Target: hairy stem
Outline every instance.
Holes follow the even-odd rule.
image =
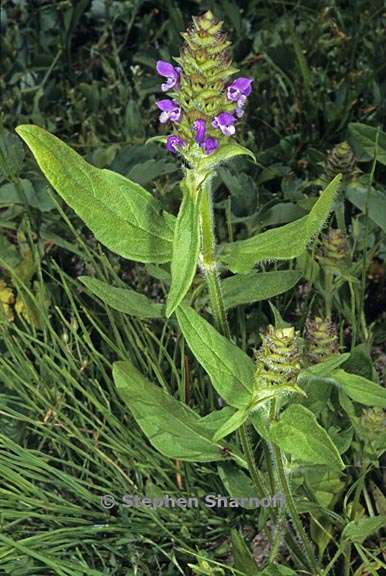
[[[272,444],[278,476],[281,487],[286,499],[286,505],[287,507],[297,534],[301,541],[309,564],[312,570],[312,574],[317,575],[320,573],[313,551],[311,544],[307,536],[296,507],[285,471],[283,455],[281,449],[276,444]],[[275,400],[272,401],[271,412],[274,419],[277,415]]]
[[[217,273],[216,246],[210,185],[206,181],[201,201],[200,208],[200,221],[202,236],[201,262],[206,278],[212,312],[216,326],[223,335],[230,339],[230,331],[226,316],[225,309],[220,283],[219,277]],[[248,467],[249,472],[259,498],[267,495],[267,491],[260,473],[256,465],[251,444],[247,430],[247,426],[245,423],[240,429],[240,439],[243,451]],[[287,544],[294,558],[299,562],[304,565],[303,553],[289,531],[287,538]],[[266,526],[265,533],[268,539],[272,542],[272,535]],[[277,516],[276,511],[273,511],[273,516],[276,521]]]
[[[216,253],[216,245],[214,231],[214,226],[211,195],[210,184],[206,184],[203,193],[200,208],[200,218],[202,237],[202,243],[201,262],[206,278],[209,294],[212,313],[217,327],[222,334],[228,338],[230,338],[229,326],[227,321],[217,268]]]

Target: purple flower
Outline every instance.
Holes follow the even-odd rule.
[[[244,113],[244,107],[247,101],[247,97],[251,94],[252,88],[251,83],[252,85],[253,80],[245,77],[240,77],[232,82],[232,83],[227,89],[227,98],[231,101],[236,102],[236,107],[235,112],[238,118],[242,117]]]
[[[177,153],[177,148],[182,147],[186,144],[185,143],[184,140],[180,137],[176,135],[169,135],[167,139],[166,144],[166,148],[169,152],[173,153]]]
[[[221,131],[225,136],[229,136],[235,134],[235,128],[234,123],[236,122],[236,118],[231,114],[227,112],[222,112],[214,118],[212,122],[212,126],[221,130]]]
[[[156,101],[156,105],[161,111],[159,119],[161,123],[165,123],[169,120],[176,123],[180,119],[181,115],[181,109],[178,103],[172,100],[168,99],[165,99]]]
[[[231,85],[227,89],[227,98],[231,101],[238,102],[241,96],[247,97],[251,94],[252,88],[251,83],[252,85],[253,80],[245,77],[240,77],[233,81]]]
[[[194,122],[193,126],[195,133],[195,141],[200,144],[205,140],[206,127],[206,123],[203,119],[199,119]]]
[[[206,154],[209,154],[218,148],[218,140],[213,137],[209,137],[201,143],[201,146],[204,150]]]
[[[156,65],[156,69],[159,75],[166,77],[167,81],[161,85],[161,89],[165,92],[174,87],[178,88],[180,77],[181,68],[175,67],[171,64],[165,61],[159,60]]]

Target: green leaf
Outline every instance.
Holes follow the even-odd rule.
[[[253,361],[239,348],[222,335],[210,324],[189,306],[181,305],[176,312],[179,325],[186,340],[192,352],[208,374],[214,387],[220,396],[231,406],[238,408],[246,407],[251,402],[255,368]]]
[[[86,276],[82,276],[77,278],[96,296],[113,309],[132,316],[140,318],[158,318],[163,317],[164,305],[153,302],[144,295],[130,289],[114,287],[104,282],[92,277]]]
[[[199,207],[201,195],[195,198],[186,184],[183,188],[183,200],[181,204],[174,231],[173,248],[173,253],[171,265],[171,271],[172,281],[167,300],[166,312],[166,316],[170,317],[185,296],[190,287],[196,272],[197,264],[200,248]]]
[[[377,151],[375,151],[375,147],[377,136],[378,128],[361,123],[350,123],[348,126],[349,132],[351,136],[350,141],[357,155],[362,160],[372,160],[377,152],[377,161],[385,165],[386,165],[386,133],[379,129],[379,131]]]
[[[249,149],[238,144],[234,142],[221,146],[216,152],[211,154],[199,162],[199,171],[203,173],[207,173],[213,170],[217,166],[222,163],[236,156],[245,155],[249,156],[255,163],[256,161],[255,156]]]
[[[368,191],[368,187],[357,182],[352,183],[347,185],[345,194],[348,200],[357,208],[364,212],[366,209],[366,202],[368,198],[368,214],[370,219],[386,233],[386,194],[373,188]]]
[[[3,234],[0,234],[0,266],[4,262],[8,266],[13,269],[20,264],[21,258],[15,245],[10,242]]]
[[[260,571],[260,576],[298,576],[298,574],[291,569],[286,566],[282,565],[279,565],[275,563],[276,564],[271,564],[266,567],[261,573]]]
[[[227,421],[223,423],[215,433],[213,437],[213,441],[218,441],[222,439],[236,430],[242,426],[248,418],[250,412],[246,409],[241,409],[234,413]]]
[[[373,362],[370,353],[370,345],[363,343],[356,346],[350,351],[350,355],[347,361],[343,364],[342,368],[347,372],[357,374],[365,378],[372,379],[373,375]]]
[[[231,535],[233,556],[234,558],[234,566],[237,570],[242,572],[246,576],[257,576],[259,572],[250,550],[247,545],[242,535],[236,530],[232,528]]]
[[[236,306],[266,300],[293,288],[303,275],[295,270],[287,270],[285,271],[275,271],[263,273],[252,272],[245,275],[239,275],[237,274],[222,281],[222,288],[224,301],[226,310]]]
[[[256,490],[250,477],[246,474],[237,466],[233,463],[227,462],[218,465],[218,469],[219,475],[230,497],[237,498],[249,498],[247,499],[257,498]],[[248,509],[255,509],[256,506],[246,503],[241,506]]]
[[[153,446],[164,456],[189,461],[197,461],[206,462],[225,459],[222,449],[223,445],[213,442],[207,429],[200,424],[200,417],[186,405],[178,401],[159,387],[151,383],[130,363],[126,362],[116,362],[113,366],[113,376],[117,390],[128,407],[136,421]]]
[[[350,353],[345,353],[343,354],[336,354],[321,362],[312,366],[308,367],[300,372],[298,376],[297,381],[300,385],[304,385],[306,383],[315,379],[318,380],[321,378],[325,378],[332,374],[336,369],[350,358]]]
[[[250,271],[258,262],[266,260],[283,260],[298,257],[304,252],[308,244],[316,237],[327,218],[331,210],[334,199],[341,180],[341,175],[337,175],[324,190],[308,215],[284,226],[270,230],[252,237],[248,239],[226,244],[220,257],[223,262],[234,272],[245,273]]]
[[[211,433],[212,437],[219,427],[220,427],[237,411],[230,406],[226,406],[219,410],[215,410],[200,419],[201,424],[205,426]]]
[[[87,225],[99,241],[112,251],[126,258],[142,262],[166,262],[171,260],[174,217],[163,211],[158,201],[142,187],[119,174],[90,165],[73,150],[56,137],[37,126],[25,125],[17,127],[17,132],[31,149],[39,166],[48,180],[60,195]]]
[[[314,464],[322,464],[330,467],[342,469],[344,465],[338,451],[327,432],[323,427],[319,425],[313,413],[302,405],[298,404],[291,404],[280,416],[279,420],[271,424],[270,429],[270,435],[273,442],[286,452],[290,453],[300,460]]]
[[[361,543],[374,533],[383,528],[386,527],[386,516],[382,515],[380,516],[368,517],[357,520],[352,521],[347,524],[344,529],[342,533],[342,537],[346,540]]]
[[[268,442],[271,442],[269,423],[268,413],[260,407],[260,408],[256,410],[250,415],[250,419],[253,426],[257,433],[262,437]]]
[[[359,375],[348,373],[341,369],[337,369],[331,376],[332,381],[337,385],[353,400],[364,405],[383,408],[386,408],[386,388],[375,383]]]

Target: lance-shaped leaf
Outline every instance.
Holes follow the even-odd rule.
[[[115,310],[139,318],[159,318],[163,316],[164,306],[154,302],[144,295],[130,289],[114,287],[104,282],[92,277],[86,276],[82,276],[77,278],[96,296],[109,306]]]
[[[183,200],[181,204],[174,231],[173,248],[173,252],[171,266],[171,273],[172,281],[167,300],[166,311],[167,317],[171,316],[186,294],[190,287],[196,272],[197,264],[200,248],[199,209],[201,194],[193,195],[187,185],[182,186],[183,192]]]
[[[245,275],[239,275],[237,274],[222,281],[222,288],[225,307],[228,309],[243,304],[248,304],[269,299],[294,287],[303,275],[297,270],[286,270],[284,271],[275,271],[263,273],[258,273],[254,271]]]
[[[247,148],[240,145],[235,142],[233,142],[222,146],[215,152],[202,159],[199,165],[199,171],[203,173],[207,173],[213,170],[217,166],[222,163],[234,157],[242,155],[246,155],[250,157],[256,163],[256,158],[252,151]]]
[[[50,183],[64,200],[72,208],[91,230],[99,241],[112,251],[128,259],[143,262],[168,262],[171,258],[173,233],[175,217],[163,211],[158,201],[142,187],[119,174],[108,170],[95,168],[59,139],[38,126],[24,125],[17,127],[17,132],[30,148],[40,168]]]
[[[221,260],[234,272],[247,273],[259,262],[266,260],[283,260],[298,257],[304,252],[307,246],[319,232],[330,212],[342,176],[338,174],[324,190],[308,215],[286,225],[254,236],[248,239],[226,244],[221,255]]]
[[[213,386],[221,397],[230,405],[239,408],[247,407],[251,400],[253,387],[255,367],[253,362],[241,349],[217,332],[217,330],[189,306],[180,305],[176,312],[179,325],[190,348],[197,359],[209,375]]]
[[[313,464],[321,464],[340,469],[344,468],[344,464],[337,449],[326,430],[320,426],[312,412],[300,404],[291,404],[280,416],[278,420],[272,423],[270,427],[270,436],[273,442],[286,452],[290,453],[300,460]]]
[[[228,463],[222,463],[218,465],[218,473],[229,495],[229,496],[240,499],[251,499],[261,497],[264,495],[260,493],[256,494],[256,488],[253,484],[250,477],[246,474],[237,466],[234,463],[230,462]],[[249,505],[246,502],[242,507],[249,508],[256,508],[253,504]]]
[[[303,385],[310,381],[318,381],[322,378],[326,378],[330,375],[341,365],[347,361],[350,357],[350,353],[346,353],[342,354],[337,354],[333,355],[329,358],[317,364],[308,367],[302,370],[299,374],[297,380],[298,384]]]
[[[343,369],[339,369],[331,374],[331,380],[349,396],[353,400],[364,405],[377,407],[386,408],[386,388],[367,379],[359,375],[346,372]]]
[[[138,424],[153,446],[166,457],[189,461],[196,461],[207,462],[225,459],[223,448],[224,444],[216,443],[212,440],[210,431],[200,423],[200,417],[186,405],[178,401],[159,387],[151,383],[130,363],[126,362],[116,362],[113,366],[113,376],[117,390]]]
[[[236,412],[225,422],[218,428],[213,437],[213,441],[218,441],[224,438],[239,428],[245,423],[248,418],[250,410],[244,408]]]
[[[380,530],[386,526],[386,515],[378,515],[380,516],[366,517],[362,518],[349,522],[345,527],[342,533],[342,537],[346,540],[362,543],[367,538],[376,532]]]

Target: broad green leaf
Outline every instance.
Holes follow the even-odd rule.
[[[350,356],[348,359],[341,367],[343,369],[347,372],[357,374],[365,378],[372,379],[374,370],[373,367],[373,361],[371,357],[371,346],[367,343],[361,343],[354,347],[350,352]]]
[[[331,380],[336,384],[353,400],[364,405],[383,408],[386,408],[386,388],[367,379],[359,375],[346,372],[341,369],[339,369],[331,374]]]
[[[252,272],[245,275],[239,275],[237,274],[222,281],[222,288],[225,306],[228,309],[242,304],[246,304],[266,300],[293,288],[303,275],[297,270],[287,270],[285,271],[275,271],[263,273]]]
[[[272,441],[271,440],[269,426],[269,420],[268,413],[261,407],[256,410],[250,415],[250,419],[253,426],[257,433],[264,438],[268,442]]]
[[[236,156],[245,155],[249,156],[255,163],[256,161],[255,155],[249,149],[238,144],[234,142],[221,146],[216,152],[211,154],[199,162],[199,171],[203,173],[207,173],[211,171],[215,167],[224,162]]]
[[[40,168],[54,188],[91,230],[99,241],[112,251],[128,259],[143,262],[166,262],[171,259],[174,219],[172,215],[164,212],[156,199],[139,185],[116,173],[95,167],[89,164],[73,150],[56,137],[38,126],[22,125],[16,129],[33,153]]]
[[[213,441],[218,441],[222,439],[230,434],[242,426],[247,420],[250,412],[246,409],[241,409],[236,412],[225,422],[221,425],[215,433],[213,437]]]
[[[348,127],[351,136],[350,141],[360,159],[365,160],[372,160],[375,155],[375,144],[376,144],[378,128],[361,123],[350,123]],[[377,150],[377,161],[385,165],[386,165],[386,133],[379,129],[379,132]]]
[[[283,260],[298,257],[304,252],[308,244],[316,237],[327,218],[331,210],[341,179],[341,175],[337,175],[324,190],[308,215],[301,218],[284,226],[263,232],[248,239],[226,244],[220,257],[223,262],[234,272],[244,273],[248,272],[259,262],[266,260]]]
[[[315,496],[317,501],[324,507],[332,509],[335,501],[339,498],[340,493],[344,488],[345,484],[342,478],[341,472],[337,469],[331,470],[321,466],[307,466],[304,471],[304,477],[309,487]]]
[[[212,441],[211,436],[206,427],[200,424],[200,417],[186,405],[178,401],[159,387],[151,383],[130,363],[126,362],[116,362],[113,366],[113,376],[117,390],[128,407],[136,421],[153,446],[166,457],[190,461],[197,461],[206,462],[225,459],[223,452],[223,445]]]
[[[185,296],[190,287],[196,272],[197,264],[200,248],[199,207],[201,194],[195,199],[188,186],[183,186],[183,200],[181,204],[174,231],[173,248],[173,252],[171,266],[171,274],[172,280],[170,289],[167,300],[166,311],[166,316],[170,317]]]
[[[256,489],[253,484],[250,477],[237,466],[233,463],[229,462],[225,463],[218,464],[218,472],[225,488],[230,497],[251,499],[260,496],[256,493]],[[247,503],[241,505],[243,508],[252,509],[257,507]]]
[[[209,375],[213,386],[221,397],[231,406],[238,408],[246,407],[251,400],[255,368],[253,361],[239,348],[222,335],[218,333],[216,329],[190,307],[185,305],[180,305],[176,312],[179,325],[190,348],[197,359]]]
[[[204,426],[210,431],[212,436],[236,411],[235,409],[230,406],[226,406],[219,410],[215,410],[200,419],[200,423]]]
[[[158,318],[163,317],[164,305],[153,302],[144,295],[130,289],[114,287],[104,282],[92,277],[84,276],[77,278],[96,296],[109,306],[114,309],[120,312],[140,318]]]
[[[382,515],[381,516],[367,517],[352,521],[347,524],[344,529],[342,533],[342,537],[346,540],[348,540],[361,543],[374,533],[383,528],[386,527],[386,516]]]
[[[368,214],[370,219],[376,224],[386,233],[386,193],[372,188],[369,191],[366,186],[357,182],[355,182],[348,185],[345,192],[345,195],[352,204],[363,212],[366,210],[366,202],[368,199]]]
[[[313,413],[302,405],[298,404],[292,404],[280,415],[280,419],[270,425],[270,435],[273,442],[286,452],[290,453],[300,460],[314,464],[322,464],[330,467],[342,469],[344,465],[338,451],[327,432],[323,427],[319,425]]]

